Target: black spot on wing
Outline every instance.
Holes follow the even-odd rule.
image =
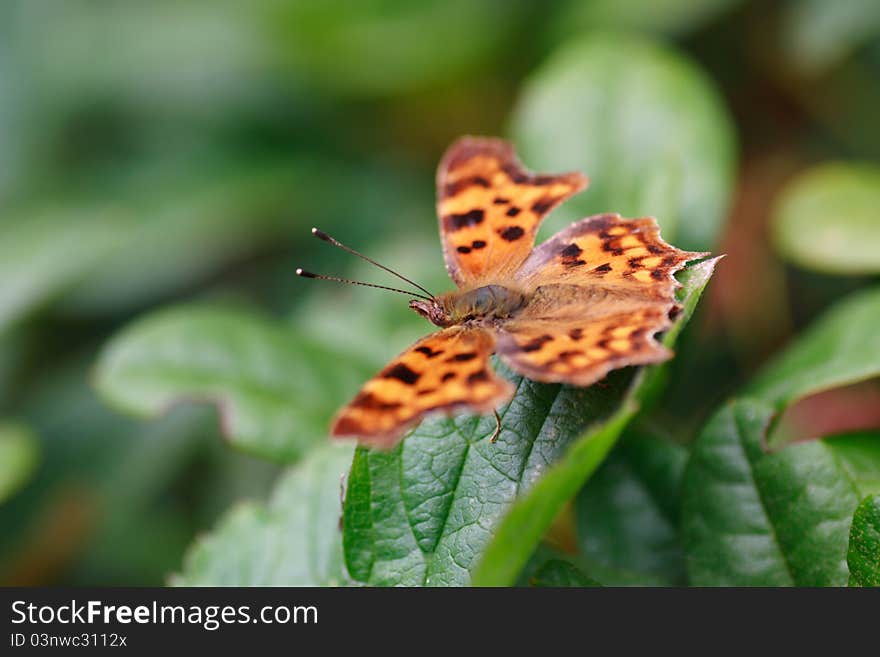
[[[540,350],[546,342],[553,341],[553,336],[546,334],[534,338],[524,344],[519,346],[521,352],[532,352]]]
[[[397,363],[388,369],[382,376],[384,379],[396,379],[408,385],[414,385],[419,379],[421,375],[411,369],[403,363]]]
[[[484,369],[482,369],[469,375],[467,378],[467,384],[473,384],[489,380],[488,372]]]
[[[575,243],[571,243],[561,250],[560,254],[566,258],[575,258],[579,256],[584,251]]]
[[[440,355],[445,352],[442,349],[434,350],[427,346],[421,346],[414,349],[414,351],[424,354],[428,358],[430,359]]]
[[[471,245],[471,248],[477,250],[484,248],[488,245],[487,244],[486,242],[482,240],[474,240]]]
[[[471,247],[465,246],[459,246],[455,249],[458,253],[467,254],[471,252]]]
[[[619,256],[624,253],[624,249],[618,246],[616,246],[616,242],[609,241],[603,243],[602,247],[604,251],[610,253],[614,256]]]
[[[484,221],[484,211],[481,209],[475,209],[465,213],[455,214],[449,214],[444,217],[444,224],[447,230],[452,231],[456,231],[468,227],[478,225]]]
[[[521,209],[517,207],[513,206],[512,206],[505,212],[506,216],[513,217],[517,216],[521,211]]]
[[[477,352],[466,352],[464,353],[456,354],[446,359],[446,362],[466,362],[472,360],[477,357]]]
[[[584,251],[575,243],[571,243],[560,251],[561,259],[562,264],[568,267],[580,266],[586,264],[585,260],[578,258]]]
[[[533,212],[539,215],[542,215],[549,211],[556,203],[556,199],[548,198],[540,199],[532,204],[531,208]]]
[[[448,381],[456,377],[456,373],[452,371],[448,371],[443,374],[440,381],[444,382]]]
[[[371,392],[360,392],[351,403],[351,406],[367,410],[387,411],[397,409],[402,405],[398,402],[393,402],[383,401]]]
[[[509,226],[499,231],[499,235],[505,240],[510,242],[515,241],[521,238],[525,233],[524,229],[519,226]]]

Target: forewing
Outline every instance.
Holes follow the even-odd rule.
[[[482,330],[453,327],[437,332],[419,341],[401,354],[366,384],[352,401],[339,412],[332,426],[332,436],[357,436],[363,444],[387,448],[393,446],[408,429],[430,413],[442,411],[469,410],[480,413],[488,412],[511,398],[514,389],[509,382],[495,375],[488,361],[495,348],[494,335]]]
[[[654,338],[654,334],[665,329],[670,325],[669,313],[660,306],[652,305],[635,311],[590,319],[559,321],[543,319],[525,319],[508,323],[499,333],[497,350],[502,359],[514,370],[531,379],[546,382],[561,382],[579,386],[588,386],[600,380],[612,370],[631,365],[641,365],[660,362],[669,358],[672,354]]]
[[[528,256],[533,246],[535,234],[544,216],[565,199],[586,187],[588,179],[578,173],[555,175],[533,175],[522,166],[510,144],[498,139],[463,137],[450,147],[441,161],[437,176],[438,212],[442,245],[449,275],[459,287],[466,288],[490,282],[499,282],[514,272]]]

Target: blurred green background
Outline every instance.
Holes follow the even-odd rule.
[[[460,134],[500,135],[513,139],[527,167],[550,172],[579,169],[592,178],[591,188],[550,217],[542,237],[590,211],[657,215],[667,239],[681,247],[726,253],[698,317],[688,328],[657,414],[686,443],[714,406],[742,384],[763,361],[833,301],[876,280],[880,267],[880,6],[873,0],[767,2],[740,0],[425,0],[310,0],[196,1],[5,0],[0,12],[0,582],[20,584],[159,584],[180,568],[186,548],[238,499],[265,499],[281,467],[321,439],[331,413],[372,370],[428,329],[399,296],[296,279],[295,267],[383,282],[381,273],[310,238],[314,224],[436,291],[448,290],[434,216],[433,171],[445,147]],[[296,416],[297,445],[249,454],[224,442],[216,411],[197,400],[216,396],[200,382],[188,382],[168,401],[124,393],[125,383],[95,367],[108,340],[131,322],[172,306],[195,303],[265,318],[265,331],[287,330],[311,347],[291,356],[289,377],[320,377],[324,391],[305,420]],[[818,395],[791,412],[789,431],[804,437],[880,424],[877,382]],[[205,327],[233,325],[206,317]]]

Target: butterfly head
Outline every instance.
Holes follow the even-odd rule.
[[[434,324],[440,327],[446,327],[450,326],[454,323],[453,319],[443,303],[435,297],[429,300],[412,299],[408,305],[419,314]]]

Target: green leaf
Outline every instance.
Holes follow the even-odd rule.
[[[880,331],[875,330],[880,321],[880,287],[875,287],[851,295],[836,304],[799,336],[798,340],[767,365],[746,389],[746,395],[761,399],[781,410],[799,398],[825,390],[880,376]]]
[[[39,449],[37,439],[31,430],[23,425],[10,422],[0,422],[0,504],[11,496],[26,483],[36,468],[39,457]]]
[[[880,494],[864,499],[858,507],[853,517],[847,561],[851,574],[849,585],[854,586],[880,587]]]
[[[633,370],[615,371],[603,385],[581,388],[539,384],[498,369],[517,385],[517,395],[501,412],[502,430],[497,443],[487,443],[495,425],[492,417],[459,416],[429,419],[413,430],[397,448],[389,452],[358,449],[346,497],[345,540],[346,563],[353,578],[374,585],[447,585],[481,583],[472,572],[483,556],[492,553],[504,563],[489,562],[495,570],[484,578],[491,584],[513,584],[555,516],[606,454],[624,425],[637,409]],[[716,261],[698,264],[683,276],[686,292],[684,321],[694,305]],[[504,520],[518,496],[526,504],[511,523]]]
[[[326,437],[329,420],[345,392],[353,390],[368,371],[351,358],[337,362],[331,349],[312,340],[306,340],[292,330],[248,312],[193,305],[159,311],[135,322],[110,341],[102,351],[95,373],[96,388],[106,402],[119,409],[144,417],[156,417],[173,405],[185,401],[208,401],[218,405],[223,430],[234,446],[277,461],[294,461],[313,443]]]
[[[872,327],[880,318],[880,288],[856,293],[834,306],[781,355],[768,365],[747,389],[746,395],[722,408],[708,423],[694,445],[684,481],[682,525],[691,582],[700,585],[845,585],[848,576],[845,561],[848,534],[853,510],[861,496],[875,489],[880,461],[873,433],[795,444],[768,455],[764,449],[767,428],[790,404],[813,393],[880,375],[880,340]]]
[[[568,170],[582,171],[591,177],[591,187],[555,212],[548,225],[550,231],[567,222],[592,213],[614,211],[626,216],[657,216],[666,239],[684,248],[708,249],[716,242],[726,212],[735,159],[732,125],[712,84],[689,60],[667,48],[638,37],[604,33],[586,36],[562,48],[529,79],[513,116],[512,133],[525,163],[532,169],[552,172]]]
[[[538,569],[536,573],[529,578],[529,585],[536,587],[587,587],[600,586],[597,582],[580,571],[574,564],[562,559],[551,559]]]
[[[817,166],[800,175],[786,187],[776,205],[773,218],[773,237],[776,248],[784,258],[799,266],[826,273],[846,275],[875,274],[880,272],[880,167],[870,164],[832,163]]]
[[[669,585],[683,584],[685,578],[684,557],[678,534],[679,492],[688,452],[679,445],[654,439],[633,437],[622,441],[579,493],[576,504],[579,551],[590,564],[590,571],[606,585],[656,584]]]
[[[682,531],[691,583],[700,586],[732,585],[737,586],[843,586],[847,581],[846,554],[851,517],[859,498],[857,487],[831,448],[823,440],[797,444],[768,455],[762,448],[762,436],[776,409],[760,400],[738,399],[724,406],[707,424],[694,445],[683,483]]]
[[[197,542],[186,556],[182,572],[171,579],[176,586],[339,586],[349,583],[343,564],[340,526],[340,483],[351,461],[352,447],[328,443],[318,446],[299,464],[286,472],[277,484],[271,500],[267,505],[253,503],[243,504],[233,508],[211,533]]]

